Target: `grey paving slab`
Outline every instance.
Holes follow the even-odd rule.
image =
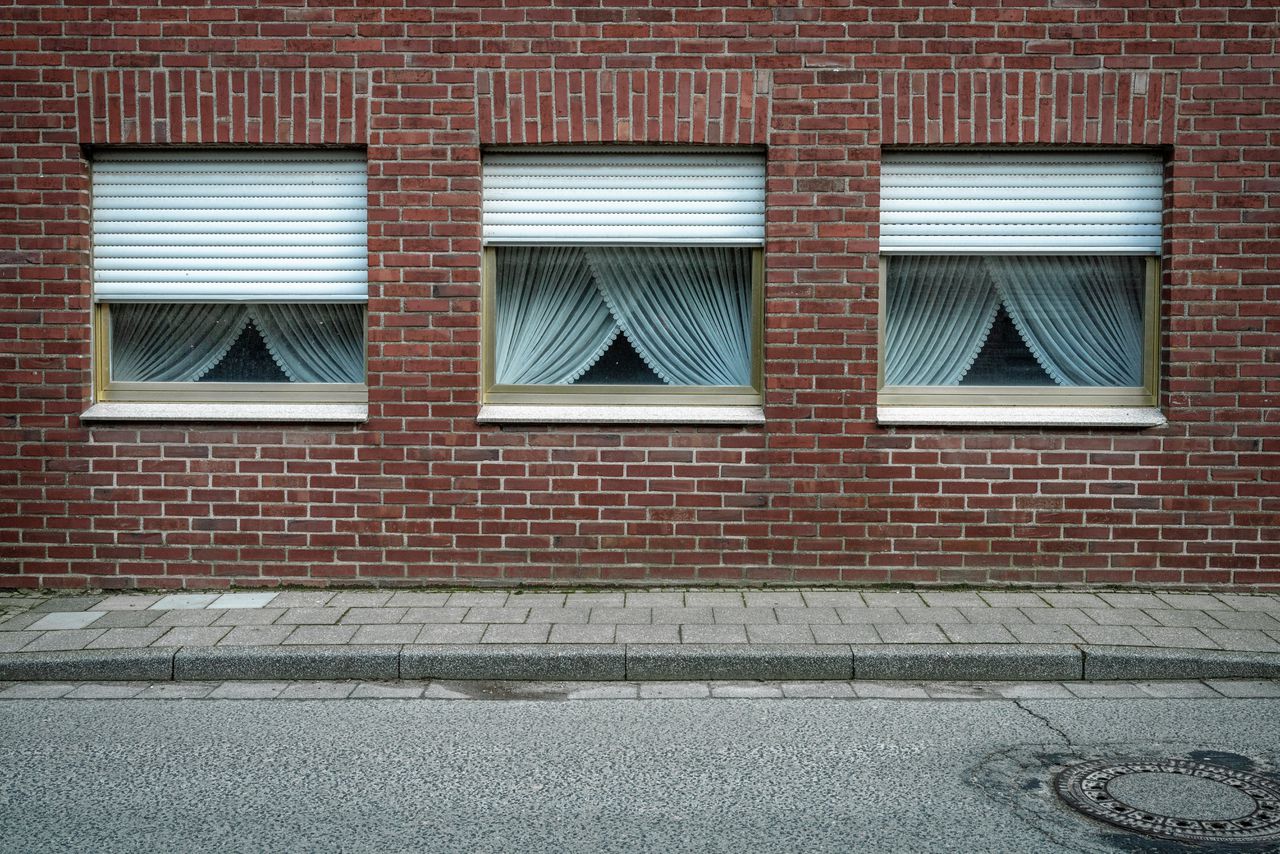
[[[253,609],[267,607],[278,594],[274,592],[238,592],[225,594],[218,597],[210,606],[214,608],[237,609]]]
[[[297,628],[292,625],[247,625],[235,627],[217,643],[221,646],[255,646],[280,645]]]
[[[412,643],[421,631],[421,627],[417,625],[385,624],[367,624],[359,626],[348,643],[355,644],[401,644]]]
[[[1081,679],[1081,653],[1071,646],[1026,644],[1011,645],[941,644],[853,646],[854,677],[859,680],[986,680],[1019,681],[1044,680],[1056,681]]]
[[[61,612],[80,611],[100,609],[100,604],[106,597],[102,595],[94,595],[63,595],[53,596],[43,600],[32,606],[31,610],[38,613],[54,611]]]
[[[628,607],[684,607],[684,591],[628,591],[625,596],[625,602]]]
[[[23,652],[78,650],[83,649],[99,637],[104,634],[106,630],[96,629],[80,629],[82,630],[49,631],[39,635],[21,648]]]
[[[1211,610],[1206,612],[1225,628],[1251,630],[1280,630],[1280,619],[1262,611]]]
[[[897,609],[892,607],[850,607],[836,606],[835,610],[842,623],[855,625],[860,624],[900,624],[905,622]]]
[[[895,625],[891,624],[876,624],[875,629],[882,642],[889,644],[924,644],[947,643],[948,639],[939,627],[934,625],[916,624]]]
[[[1102,681],[1098,682],[1086,682],[1064,683],[1070,692],[1075,696],[1086,699],[1131,699],[1148,698],[1149,696],[1136,686],[1127,682],[1113,682]]]
[[[773,608],[778,622],[787,625],[836,624],[841,622],[833,606],[796,607],[782,606]]]
[[[1018,623],[1030,623],[1029,619],[1018,607],[988,606],[986,607],[963,607],[957,608],[968,622],[976,624],[985,624],[1008,625]]]
[[[777,624],[777,618],[772,607],[712,607],[713,619],[716,624]]]
[[[264,681],[227,681],[216,686],[209,696],[210,699],[271,699],[280,695],[290,684],[285,681],[272,682]]]
[[[416,699],[422,697],[426,685],[404,682],[365,682],[356,686],[349,696],[353,699]]]
[[[1219,622],[1206,612],[1198,610],[1169,610],[1154,610],[1147,612],[1159,625],[1166,627],[1224,628],[1223,624]]]
[[[393,593],[385,591],[376,592],[343,592],[336,595],[326,603],[326,607],[341,608],[376,608],[385,605],[390,599]]]
[[[803,607],[805,603],[800,591],[775,591],[767,590],[763,591],[749,590],[743,593],[746,607]]]
[[[413,643],[420,644],[475,644],[479,642],[486,628],[484,624],[429,624],[424,626]]]
[[[857,696],[852,683],[840,681],[829,681],[801,682],[789,681],[781,683],[781,687],[784,697],[793,698],[832,699],[853,698]]]
[[[702,624],[712,624],[714,620],[712,607],[689,607],[685,608],[663,607],[652,607],[651,612],[651,619],[654,624],[672,624],[679,625]]]
[[[71,693],[77,686],[73,684],[39,682],[16,683],[0,690],[0,700],[27,699],[55,699]]]
[[[1167,609],[1171,606],[1153,593],[1133,593],[1110,592],[1099,594],[1100,598],[1113,607],[1118,608],[1147,610],[1152,609]]]
[[[520,624],[526,622],[529,612],[529,608],[479,607],[471,607],[463,619],[463,623],[512,624]]]
[[[1184,679],[1280,679],[1280,654],[1210,650],[1197,650],[1127,647],[1088,646],[1084,648],[1084,678],[1090,680]]]
[[[210,606],[218,598],[219,594],[174,594],[164,596],[149,607],[155,610],[173,610],[204,609]]]
[[[46,681],[125,680],[169,680],[172,676],[173,651],[153,648],[139,649],[75,651],[34,653],[24,652],[0,656],[0,680]]]
[[[975,592],[959,591],[940,591],[938,592],[921,592],[920,595],[926,604],[932,607],[986,607],[987,603]]]
[[[1167,593],[1156,593],[1155,595],[1171,607],[1177,609],[1210,610],[1218,610],[1222,608],[1221,601],[1211,594]]]
[[[151,685],[135,696],[139,699],[202,699],[208,697],[217,688],[217,684],[197,682],[171,682]]]
[[[860,698],[874,699],[928,699],[929,695],[925,689],[919,685],[897,684],[890,682],[856,682],[853,686],[856,696]]]
[[[290,633],[282,643],[287,646],[304,645],[339,645],[348,643],[354,635],[358,626],[329,626],[305,625],[295,627],[294,631]]]
[[[688,591],[685,595],[685,607],[745,607],[745,601],[741,591]]]
[[[447,605],[451,606],[472,607],[492,607],[497,608],[505,605],[509,597],[508,593],[501,591],[463,591],[452,593],[447,601]]]
[[[1049,607],[1035,608],[1025,607],[1020,609],[1032,624],[1041,625],[1063,625],[1067,624],[1076,625],[1093,625],[1094,621],[1090,618],[1080,609],[1072,607]]]
[[[600,606],[592,606],[590,610],[589,622],[594,623],[629,624],[649,624],[652,620],[651,610],[646,607]]]
[[[337,595],[336,591],[282,591],[272,602],[272,607],[287,608],[301,608],[320,607],[325,605]]]
[[[563,644],[559,645],[531,644],[481,646],[421,645],[403,647],[400,664],[401,678],[410,679],[622,681],[626,679],[627,648],[617,645]]]
[[[680,640],[680,626],[672,624],[656,625],[624,625],[616,626],[615,642],[621,644],[677,644]]]
[[[347,609],[338,607],[299,607],[288,609],[274,621],[277,625],[324,625],[337,624]]]
[[[154,643],[152,647],[182,647],[211,646],[215,644],[231,631],[231,627],[172,627]]]
[[[1158,625],[1150,615],[1140,609],[1124,608],[1088,608],[1080,610],[1093,622],[1102,625],[1151,626]]]
[[[367,625],[379,624],[383,625],[398,623],[407,614],[408,608],[400,607],[383,607],[379,608],[353,607],[348,609],[338,622],[342,624]]]
[[[333,700],[344,699],[350,696],[355,689],[356,685],[346,682],[308,681],[291,684],[281,692],[278,699],[291,700]]]
[[[481,638],[481,642],[487,644],[539,644],[547,642],[551,624],[489,624]]]
[[[1064,683],[1050,682],[1021,682],[1004,684],[997,683],[991,687],[994,692],[1000,696],[1010,699],[1057,699],[1074,697]]]
[[[815,591],[804,591],[802,595],[806,604],[811,607],[817,606],[840,607],[866,607],[866,602],[858,591],[827,591],[817,590]]]
[[[86,645],[86,649],[135,648],[149,646],[169,630],[165,628],[145,628],[125,628],[109,629],[93,641]]]
[[[617,628],[615,624],[605,623],[603,624],[552,624],[549,637],[549,643],[574,643],[609,644],[614,643]]]
[[[749,624],[745,628],[749,642],[753,644],[811,644],[815,643],[813,632],[808,625]]]
[[[531,608],[542,607],[564,607],[566,594],[562,593],[540,592],[533,593],[529,592],[513,591],[507,604],[513,607],[527,607]]]
[[[775,684],[746,682],[740,683],[712,683],[708,686],[712,697],[738,699],[779,699],[784,696],[781,687]]]
[[[639,687],[639,695],[641,699],[696,699],[710,697],[710,686],[705,683],[676,681],[674,682],[650,682],[642,683]]]
[[[154,604],[164,598],[164,594],[127,594],[107,597],[101,600],[96,607],[98,610],[109,611],[137,610],[150,608]]]
[[[934,625],[948,623],[963,623],[968,622],[957,608],[946,606],[938,606],[936,607],[901,607],[897,609],[906,624],[925,624]]]
[[[850,679],[852,675],[852,658],[848,646],[832,645],[755,645],[713,644],[649,645],[637,644],[627,646],[626,664],[627,678],[638,680],[780,680]]]
[[[618,683],[578,688],[569,692],[566,699],[575,700],[595,700],[634,699],[639,697],[639,685],[631,683]]]
[[[87,699],[102,700],[129,699],[139,696],[146,688],[146,684],[90,684],[79,686],[64,696],[68,699]]]
[[[1017,643],[1016,639],[1005,626],[993,624],[946,624],[941,627],[949,640],[955,643]]]
[[[150,625],[154,626],[177,627],[203,627],[210,626],[216,621],[225,615],[226,611],[220,610],[192,609],[168,609],[155,611],[156,618]]]
[[[1109,626],[1097,625],[1093,626],[1076,626],[1072,629],[1088,644],[1126,646],[1152,646],[1151,641],[1136,629],[1128,626]]]
[[[853,644],[880,643],[880,638],[874,625],[869,624],[840,625],[816,624],[809,627],[817,644]]]
[[[423,607],[440,607],[446,604],[450,594],[446,592],[427,592],[401,591],[393,594],[386,604],[392,607],[408,607],[412,608]]]
[[[14,616],[0,622],[0,633],[25,630],[31,625],[44,617],[43,613],[22,613]]]
[[[1176,648],[1215,649],[1219,646],[1200,630],[1193,628],[1170,628],[1144,626],[1137,629],[1157,646]]]
[[[681,642],[687,644],[747,644],[748,640],[745,629],[745,625],[738,624],[734,625],[684,625],[680,627],[681,633]]]
[[[43,634],[39,632],[24,631],[22,632],[16,632],[0,633],[0,653],[4,653],[17,652]]]
[[[273,608],[260,608],[256,609],[240,609],[228,610],[212,624],[218,626],[255,626],[270,625],[285,614],[285,609]]]
[[[1280,652],[1280,643],[1270,637],[1264,632],[1257,630],[1218,629],[1207,628],[1200,630],[1221,649],[1229,650],[1271,652]]]
[[[1215,690],[1224,696],[1238,698],[1280,698],[1280,681],[1274,680],[1205,680]]]
[[[890,608],[921,607],[926,604],[919,594],[912,592],[890,592],[868,591],[863,593],[863,598],[869,608]]]
[[[1010,608],[1043,607],[1045,603],[1037,594],[1028,592],[984,591],[979,594],[989,606],[996,608]]]
[[[1138,682],[1134,685],[1144,693],[1152,697],[1162,699],[1200,699],[1219,698],[1223,696],[1207,684],[1199,681],[1179,680],[1166,680],[1157,682]]]
[[[598,592],[577,592],[566,594],[565,607],[576,606],[587,606],[592,608],[603,607],[623,607],[625,603],[625,594],[620,591],[602,591]]]
[[[1263,611],[1280,616],[1280,596],[1269,596],[1219,593],[1214,595],[1217,599],[1225,604],[1228,608],[1239,611]]]
[[[1029,644],[1066,644],[1083,643],[1083,639],[1071,626],[1063,625],[1054,625],[1014,624],[1009,627],[1010,631],[1020,643]]]
[[[30,630],[37,631],[64,630],[85,629],[104,615],[104,611],[78,611],[76,612],[56,612],[46,613],[28,627]]]
[[[1106,603],[1094,594],[1081,592],[1047,592],[1038,593],[1039,597],[1051,607],[1060,608],[1093,608],[1108,607]]]
[[[173,658],[173,678],[177,680],[201,680],[214,681],[237,680],[324,680],[345,679],[382,680],[399,678],[400,647],[390,646],[309,646],[290,647],[268,646],[227,646],[180,649]]]
[[[416,608],[408,608],[401,620],[402,622],[419,624],[430,623],[460,623],[465,615],[468,609],[464,607],[450,607]]]
[[[591,609],[586,606],[567,607],[547,606],[536,606],[529,609],[527,623],[584,624],[589,621],[591,614]],[[647,616],[649,610],[644,609]]]

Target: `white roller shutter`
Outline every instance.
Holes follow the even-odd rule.
[[[93,166],[93,259],[95,299],[111,301],[362,301],[367,299],[366,158],[360,152],[311,150],[287,151],[168,151],[110,151],[95,156]]]
[[[706,151],[702,152],[587,152],[493,153],[485,156],[483,174],[483,234],[487,243],[729,244],[760,244],[764,238],[765,161],[762,154]]]
[[[1159,254],[1161,244],[1162,164],[1156,155],[1137,153],[914,152],[885,154],[882,163],[880,250],[887,253],[1070,253]]]

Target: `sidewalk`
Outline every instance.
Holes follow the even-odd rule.
[[[1280,595],[1135,592],[801,590],[771,589],[574,592],[369,592],[313,591],[98,595],[48,595],[0,591],[0,680],[153,680],[428,679],[469,680],[1051,680],[1280,678]]]

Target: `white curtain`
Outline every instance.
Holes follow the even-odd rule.
[[[273,359],[292,383],[364,383],[364,352],[363,313],[357,304],[256,304],[250,308],[251,318],[260,333]]]
[[[930,386],[955,386],[967,374],[988,338],[999,307],[999,301],[981,258],[960,256],[903,256],[893,258],[889,264],[887,290],[885,383],[891,385]]]
[[[124,382],[178,382],[199,380],[221,360],[243,331],[249,319],[248,307],[241,304],[116,304],[111,308],[112,362],[112,378]]]
[[[619,333],[619,328],[594,282],[580,249],[573,247],[512,247],[500,247],[496,253],[496,296],[495,381],[502,384],[570,384],[597,362]]]
[[[1143,338],[1141,294],[1144,258],[1119,256],[992,256],[986,260],[1005,307],[1024,342],[1055,383],[1065,386],[1142,386]]]
[[[624,334],[647,365],[669,385],[740,386],[751,385],[751,250],[733,247],[670,247],[592,247],[583,250],[597,283]]]

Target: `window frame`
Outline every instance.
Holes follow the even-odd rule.
[[[1161,302],[1161,277],[1160,258],[1152,255],[1133,256],[1145,258],[1143,337],[1143,385],[1138,387],[986,386],[890,386],[885,384],[887,297],[888,266],[896,255],[913,253],[880,253],[879,258],[877,393],[877,406],[1012,407],[1017,406],[1054,407],[1156,407],[1158,402]],[[931,254],[973,254],[958,251],[954,253],[937,252]]]
[[[727,406],[760,407],[763,400],[764,302],[764,248],[758,245],[743,246],[752,252],[751,304],[752,308],[751,331],[751,386],[589,385],[516,385],[495,383],[496,309],[496,249],[505,244],[499,242],[484,245],[482,265],[482,339],[481,358],[482,400],[483,404],[525,404],[563,406],[627,405],[636,406]]]

